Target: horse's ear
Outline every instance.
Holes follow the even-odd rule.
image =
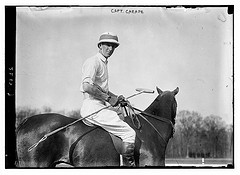
[[[158,93],[160,96],[163,92],[160,88],[156,87]]]
[[[179,88],[178,87],[173,91],[174,95],[175,95],[179,92]]]

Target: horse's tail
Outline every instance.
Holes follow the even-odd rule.
[[[15,131],[16,135],[22,127],[27,121],[28,120],[30,120],[28,119],[32,117],[28,117],[24,119],[17,127]]]
[[[19,162],[17,152],[15,152],[15,167],[19,167]]]
[[[15,135],[17,140],[18,134],[18,133],[23,126],[29,119],[31,117],[28,117],[26,118],[19,124],[15,130]],[[15,164],[14,162],[15,167],[20,167],[18,155],[18,147],[16,144],[15,158]],[[16,142],[18,145],[17,141]]]
[[[15,135],[17,140],[18,134],[18,133],[23,126],[29,119],[31,117],[28,117],[26,118],[19,124],[15,130]],[[15,167],[20,167],[18,155],[18,147],[16,144],[15,158],[15,164],[14,162]],[[18,145],[17,141],[16,142]]]

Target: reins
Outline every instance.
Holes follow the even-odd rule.
[[[172,128],[174,128],[173,123],[168,119],[158,116],[150,114],[134,107],[132,107],[129,103],[128,106],[133,112],[135,116],[136,115],[134,111],[135,110],[141,113],[137,114],[146,121],[157,133],[164,142],[166,145],[167,143],[167,142],[162,135],[152,123],[146,118],[141,114],[143,114],[150,117],[160,121],[163,122],[170,124]],[[137,119],[139,123],[140,123],[138,119]],[[138,129],[141,127],[136,128]]]
[[[173,129],[174,127],[174,126],[171,120],[158,116],[148,113],[134,107],[132,107],[133,109],[145,115],[160,121],[170,124]]]

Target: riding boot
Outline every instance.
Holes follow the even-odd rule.
[[[135,166],[134,153],[134,143],[123,142],[123,154],[122,152],[123,160],[123,166],[125,166],[134,167]]]

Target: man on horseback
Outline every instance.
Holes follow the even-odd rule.
[[[124,105],[125,99],[122,95],[118,96],[109,91],[108,82],[108,71],[107,67],[108,59],[119,45],[118,39],[117,35],[108,32],[101,34],[98,44],[99,51],[96,55],[87,59],[83,65],[82,72],[82,76],[81,91],[83,92],[84,100],[82,105],[81,112],[82,118],[88,115],[105,107],[109,103],[112,107],[116,107],[118,105]],[[96,114],[86,118],[86,120],[105,129],[107,131],[121,138],[123,142],[123,154],[124,166],[135,166],[134,157],[134,146],[136,134],[135,132],[127,123],[120,119],[120,118],[116,112],[107,108],[102,110]]]

